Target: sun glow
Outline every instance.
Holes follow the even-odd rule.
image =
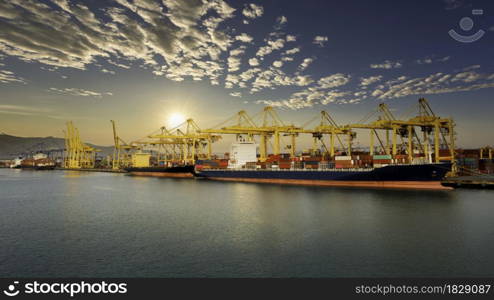
[[[168,126],[172,128],[178,126],[186,121],[186,119],[183,114],[176,112],[169,114],[169,116],[167,122]]]

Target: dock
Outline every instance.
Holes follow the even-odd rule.
[[[61,168],[57,167],[56,170],[75,171],[97,172],[118,173],[128,173],[124,170],[120,169],[113,169],[95,168]]]
[[[442,185],[447,187],[460,188],[486,189],[494,189],[494,175],[476,175],[474,176],[470,176],[452,177],[443,179],[441,182]]]

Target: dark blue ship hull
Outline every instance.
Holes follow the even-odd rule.
[[[442,189],[440,181],[451,169],[451,164],[447,163],[439,163],[435,164],[407,165],[391,165],[379,168],[369,169],[295,170],[253,170],[243,169],[239,170],[225,169],[203,170],[196,170],[196,176],[210,179],[234,181],[288,184],[315,185],[340,186],[381,187],[412,188],[433,188]]]

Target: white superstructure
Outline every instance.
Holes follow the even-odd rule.
[[[35,160],[42,159],[46,159],[48,157],[47,154],[42,153],[38,153],[34,155],[33,158]]]
[[[10,165],[10,168],[17,168],[21,166],[21,163],[23,159],[22,157],[17,157],[19,158],[15,158],[13,164]]]
[[[228,168],[240,168],[248,162],[257,162],[257,144],[254,142],[249,142],[236,142],[231,144],[230,159]]]

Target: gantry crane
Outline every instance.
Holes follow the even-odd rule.
[[[72,121],[67,123],[67,131],[63,133],[65,133],[65,140],[66,154],[64,158],[64,167],[77,169],[84,168],[95,168],[95,162],[96,152],[99,150],[85,144],[81,141],[78,129],[73,125]]]
[[[200,129],[193,119],[188,119],[184,123],[169,131],[162,127],[161,129],[161,133],[148,135],[147,138],[151,139],[150,141],[138,142],[150,145],[166,145],[179,146],[180,150],[180,160],[185,164],[194,164],[196,159],[199,158],[211,159],[212,151],[212,143],[222,138],[218,135],[214,135],[209,133],[202,133]],[[203,148],[207,147],[207,151],[204,153]],[[185,126],[184,130],[180,128]]]
[[[424,139],[427,143],[427,147],[425,147],[425,151],[426,156],[430,154],[429,145],[429,136],[432,131],[434,135],[434,158],[436,163],[442,160],[448,160],[452,162],[454,168],[456,164],[455,155],[455,140],[456,138],[454,129],[455,124],[452,118],[442,118],[435,115],[428,102],[425,98],[419,98],[419,115],[416,117],[408,120],[411,126],[417,126],[421,127],[424,134]],[[441,156],[441,147],[448,151],[449,155],[445,156]]]
[[[269,138],[274,137],[274,145],[272,145],[273,154],[278,155],[281,151],[280,135],[284,134],[292,136],[292,144],[291,148],[292,156],[294,156],[295,146],[295,137],[298,136],[298,132],[302,128],[284,124],[279,117],[276,112],[271,106],[267,106],[260,112],[262,121],[261,125],[257,125],[251,117],[243,110],[240,111],[232,117],[218,125],[210,129],[202,130],[203,133],[226,134],[235,134],[238,138],[243,135],[247,136],[249,141],[253,141],[255,136],[259,136],[259,160],[263,162],[267,160],[268,144],[272,143]],[[232,121],[236,121],[233,125],[220,127]]]
[[[255,136],[259,136],[260,161],[266,161],[267,157],[267,146],[271,143],[270,138],[274,137],[274,145],[272,145],[273,154],[278,155],[281,151],[281,136],[291,136],[291,142],[289,146],[291,158],[294,158],[296,150],[296,138],[301,134],[310,134],[314,137],[314,141],[321,140],[324,134],[330,134],[330,150],[328,150],[328,155],[335,156],[335,136],[339,141],[343,148],[343,145],[338,135],[347,135],[350,139],[346,150],[351,151],[351,140],[355,137],[355,133],[348,129],[339,127],[329,115],[327,112],[322,112],[320,116],[321,122],[315,129],[304,129],[305,126],[300,127],[285,124],[278,115],[272,106],[267,106],[259,113],[255,115],[261,115],[261,124],[258,125],[253,121],[255,117],[251,117],[243,110],[238,112],[237,114],[218,125],[210,129],[201,131],[205,133],[226,134],[247,135],[249,140],[253,140]],[[234,125],[220,127],[232,121],[236,121]]]
[[[295,156],[296,138],[302,130],[302,128],[294,126],[293,124],[287,125],[281,120],[274,108],[270,106],[266,106],[262,112],[262,125],[258,128],[264,132],[261,136],[261,151],[259,151],[265,155],[262,156],[267,157],[267,145],[271,136],[274,137],[273,154],[275,155],[279,155],[281,151],[280,148],[280,135],[291,136],[290,153],[292,158]]]
[[[315,128],[311,129],[305,129],[297,130],[298,133],[304,133],[311,134],[313,138],[313,149],[315,150],[317,147],[317,143],[321,142],[323,147],[326,151],[326,154],[330,157],[334,157],[336,149],[336,140],[337,140],[341,148],[346,150],[349,156],[352,150],[352,142],[356,135],[351,129],[342,127],[337,124],[327,111],[320,111],[319,118],[320,122]],[[329,149],[324,142],[323,135],[329,135]],[[318,117],[315,117],[303,125],[302,128],[306,127],[314,121]],[[340,135],[347,136],[347,141],[346,145],[341,141]]]
[[[260,161],[266,161],[267,155],[267,145],[269,137],[274,133],[272,129],[268,128],[258,127],[254,122],[250,116],[243,110],[242,110],[230,118],[218,125],[210,129],[200,130],[201,133],[216,134],[235,134],[238,138],[243,135],[247,135],[249,141],[254,141],[254,136],[259,135],[260,137]],[[229,126],[220,127],[230,122],[237,120],[233,125]]]
[[[377,110],[372,113],[378,112],[380,115],[376,121],[369,123],[358,123],[348,124],[343,127],[350,129],[366,129],[370,130],[370,145],[369,149],[370,155],[374,155],[375,147],[375,139],[377,138],[383,151],[387,154],[391,154],[395,155],[398,153],[397,136],[399,132],[403,142],[403,136],[407,135],[406,134],[406,130],[405,132],[400,124],[395,124],[396,120],[388,108],[386,104],[380,103]],[[385,145],[379,135],[377,130],[385,130],[386,134]],[[393,133],[392,138],[392,144],[390,144],[390,131]],[[371,117],[370,115],[363,119],[367,119]]]
[[[492,160],[493,158],[493,150],[494,148],[490,146],[486,146],[480,149],[480,159],[484,159],[487,158]],[[485,155],[486,153],[487,155],[487,156]]]
[[[183,141],[166,139],[162,138],[155,140],[149,140],[148,137],[154,135],[162,135],[160,136],[169,135],[174,135],[163,125],[158,131],[153,133],[149,134],[143,139],[138,140],[131,143],[133,145],[138,145],[141,147],[149,146],[154,147],[158,147],[157,154],[157,160],[158,164],[165,164],[182,160],[181,152]]]
[[[344,135],[348,136],[348,142],[346,149],[350,154],[351,150],[351,143],[356,134],[348,129],[342,128],[335,123],[334,119],[325,111],[320,112],[320,122],[314,129],[305,129],[314,119],[306,123],[301,128],[293,125],[285,125],[272,106],[266,106],[263,111],[263,123],[261,129],[262,129],[269,133],[265,136],[274,136],[274,145],[273,150],[274,154],[280,154],[280,133],[291,137],[290,152],[292,158],[295,158],[296,146],[296,137],[300,134],[311,134],[313,138],[313,149],[317,148],[317,142],[320,141],[329,156],[334,157],[335,155],[335,138],[338,140],[342,148],[345,148],[339,136]],[[329,134],[330,138],[329,142],[330,146],[328,150],[323,140],[324,134]]]
[[[140,147],[126,143],[122,138],[118,136],[116,128],[115,120],[110,120],[112,124],[113,133],[114,141],[114,149],[112,163],[112,169],[121,169],[130,166],[131,162],[131,155],[130,151],[138,149]]]
[[[367,124],[359,123],[346,125],[345,128],[358,129],[370,129],[370,154],[374,155],[374,138],[377,137],[382,148],[387,154],[398,155],[398,148],[397,137],[399,136],[402,140],[402,146],[406,144],[405,152],[407,153],[409,161],[412,162],[414,151],[414,141],[416,141],[418,147],[431,162],[430,138],[429,136],[432,132],[434,136],[433,144],[434,148],[434,161],[448,160],[455,164],[455,154],[454,150],[455,144],[454,123],[452,119],[438,117],[432,111],[426,99],[422,98],[419,101],[419,115],[407,120],[397,120],[390,111],[386,104],[380,103],[378,110],[381,114],[378,120]],[[382,142],[376,130],[386,130],[386,145]],[[416,133],[415,127],[420,127],[424,134],[422,142]],[[440,147],[449,149],[449,155],[441,156]],[[392,131],[392,136],[391,147],[389,140],[389,132]],[[406,143],[403,138],[407,139]]]

